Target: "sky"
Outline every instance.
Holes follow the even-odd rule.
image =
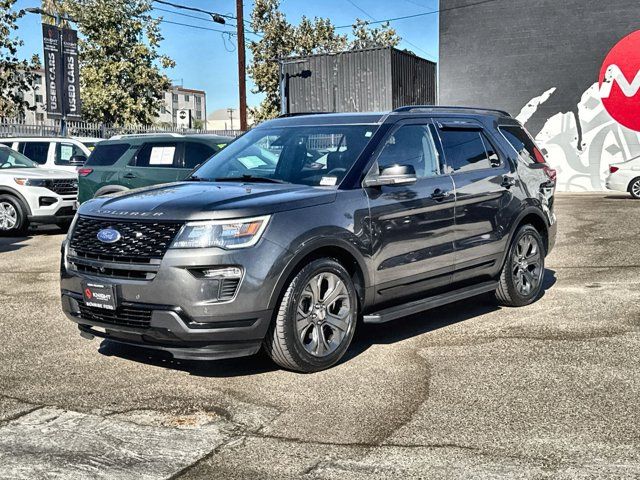
[[[173,83],[189,88],[205,90],[207,94],[207,114],[217,109],[238,108],[238,94],[237,53],[235,38],[217,32],[168,23],[174,22],[234,32],[234,28],[217,24],[207,20],[208,15],[176,9],[155,2],[153,16],[161,16],[167,21],[160,26],[165,39],[161,44],[160,51],[175,60],[176,66],[166,72]],[[281,8],[290,23],[297,24],[303,15],[310,17],[329,17],[336,26],[350,25],[358,18],[380,20],[438,10],[438,0],[282,0]],[[403,40],[398,48],[407,49],[426,59],[437,61],[438,49],[438,13],[408,19],[398,20],[391,23]],[[22,57],[29,58],[35,53],[42,55],[42,38],[39,15],[28,14],[18,21],[18,36],[25,42],[19,53]],[[235,16],[235,0],[170,0],[171,2]],[[253,87],[249,78],[247,97],[249,106],[259,104],[261,96],[250,92]],[[40,0],[18,0],[15,5],[16,9],[40,6]],[[245,0],[245,19],[249,18],[253,4],[252,0]],[[341,32],[350,34],[351,28],[343,28]],[[178,13],[200,17],[204,20],[184,16]],[[255,38],[252,34],[246,33],[247,40]]]

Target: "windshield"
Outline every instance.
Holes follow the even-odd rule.
[[[317,126],[266,128],[256,128],[232,143],[194,172],[193,178],[208,180],[228,180],[263,181],[267,180],[315,186],[334,186],[339,184],[358,157],[373,135],[377,125],[323,125]]]
[[[36,163],[29,159],[25,156],[7,147],[0,147],[0,169],[19,168],[37,168],[38,166]]]

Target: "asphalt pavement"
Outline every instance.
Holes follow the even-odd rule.
[[[81,338],[76,327],[60,312],[58,276],[62,235],[55,228],[34,230],[27,238],[0,240],[0,478],[215,479],[524,478],[640,478],[640,201],[617,195],[574,194],[556,197],[559,226],[557,246],[547,260],[544,296],[533,305],[522,308],[502,308],[486,295],[379,326],[367,326],[359,332],[347,358],[332,369],[309,376],[278,370],[263,356],[213,362],[178,362],[165,355]]]

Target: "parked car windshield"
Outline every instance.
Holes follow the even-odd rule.
[[[236,140],[194,172],[192,179],[226,181],[236,180],[281,182],[316,186],[337,186],[352,166],[371,138],[377,126],[369,125],[338,125],[328,126],[309,126],[269,128],[257,128]]]
[[[0,169],[19,168],[37,168],[38,164],[29,159],[24,155],[9,148],[5,147],[0,148]]]

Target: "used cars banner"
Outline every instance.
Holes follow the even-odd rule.
[[[62,50],[60,40],[60,29],[55,26],[43,24],[44,68],[45,66],[46,94],[46,98],[47,112],[50,117],[58,118],[62,116],[63,110],[62,102],[63,96],[63,77]]]
[[[64,68],[65,72],[64,77],[64,107],[68,118],[75,119],[80,119],[81,115],[81,106],[79,80],[79,73],[77,31],[69,29],[62,29]]]

